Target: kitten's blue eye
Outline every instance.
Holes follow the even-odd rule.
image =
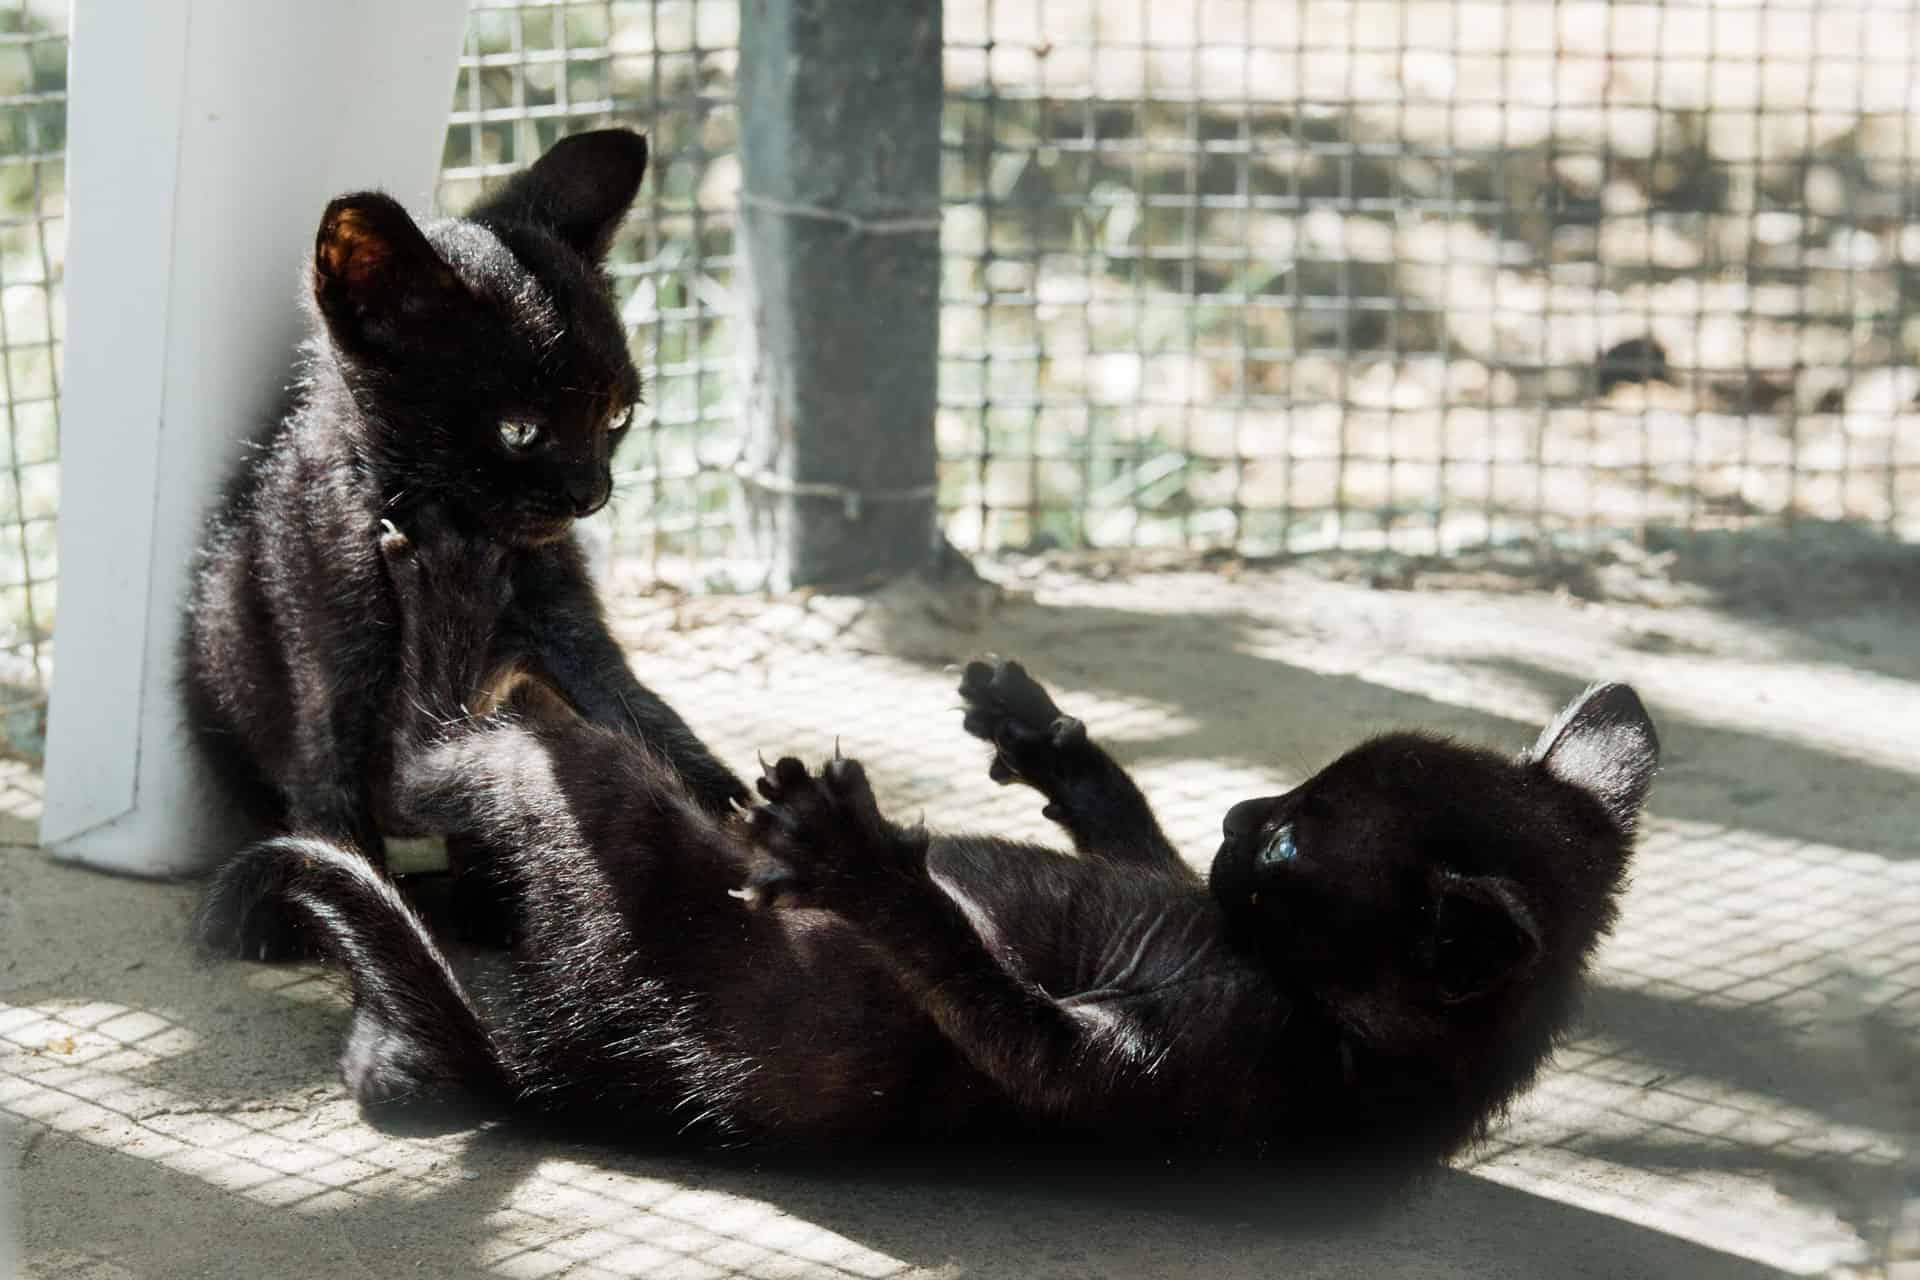
[[[517,451],[523,451],[532,447],[541,438],[541,429],[538,423],[512,420],[504,420],[499,423],[498,432],[500,440],[507,448]]]
[[[1294,860],[1299,854],[1294,839],[1293,825],[1289,823],[1278,828],[1272,835],[1256,856],[1256,867],[1266,868]]]

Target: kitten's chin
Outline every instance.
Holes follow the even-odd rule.
[[[500,531],[501,540],[514,547],[529,549],[547,546],[564,540],[573,529],[574,521],[569,518],[525,518],[511,522]]]

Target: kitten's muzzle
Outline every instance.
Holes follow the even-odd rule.
[[[1209,880],[1215,892],[1233,897],[1254,894],[1262,880],[1277,867],[1296,864],[1299,852],[1293,829],[1293,818],[1300,805],[1300,789],[1277,796],[1259,797],[1234,805],[1222,820],[1223,839],[1210,869]]]
[[[1287,795],[1255,798],[1241,802],[1229,809],[1222,822],[1223,834],[1229,842],[1237,842],[1259,829],[1287,799]]]
[[[1256,888],[1255,862],[1260,846],[1266,843],[1261,834],[1291,801],[1295,793],[1255,798],[1234,805],[1222,819],[1223,840],[1209,871],[1209,884],[1217,898],[1237,908],[1245,905]]]
[[[574,517],[579,518],[591,515],[603,508],[610,499],[612,489],[611,476],[597,469],[589,474],[573,474],[566,477],[562,485]]]

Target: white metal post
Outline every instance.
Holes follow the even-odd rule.
[[[55,687],[50,710],[42,839],[59,858],[155,876],[199,868],[230,849],[241,831],[201,772],[184,734],[174,680],[180,615],[193,550],[205,516],[240,457],[239,442],[258,432],[280,402],[300,328],[300,267],[327,198],[346,190],[378,187],[423,210],[438,168],[468,0],[74,0],[70,35],[68,194],[70,204]]]

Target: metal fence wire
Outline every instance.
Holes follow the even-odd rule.
[[[1209,0],[1177,7],[1122,0],[951,0],[945,5],[944,270],[939,424],[941,504],[949,538],[972,552],[1059,547],[1219,547],[1254,554],[1343,546],[1445,551],[1494,542],[1802,518],[1851,519],[1910,536],[1920,487],[1920,323],[1907,314],[1920,248],[1915,136],[1918,20],[1905,3],[1447,0]],[[657,573],[692,586],[752,580],[735,560],[734,268],[736,3],[720,0],[547,5],[480,0],[449,148],[450,177],[511,171],[564,127],[617,118],[651,130],[660,166],[616,265],[648,367],[654,422],[628,463],[617,536]]]
[[[1920,325],[1908,316],[1920,246],[1916,207],[1916,16],[1910,4],[1614,0],[1594,3],[1197,0],[1189,4],[960,1],[947,6],[948,279],[940,427],[953,534],[965,545],[1203,545],[1263,553],[1341,545],[1439,550],[1506,538],[1797,516],[1859,519],[1894,529],[1916,514]]]
[[[1219,0],[946,0],[940,500],[948,537],[966,551],[1169,547],[1274,553],[1336,546],[1446,552],[1496,542],[1578,541],[1650,528],[1845,519],[1906,539],[1920,531],[1920,321],[1909,306],[1920,277],[1920,17],[1905,0]],[[567,132],[615,120],[651,133],[654,170],[611,260],[646,379],[648,419],[626,447],[613,538],[657,576],[691,588],[753,582],[738,534],[735,296],[737,0],[476,0],[450,118],[441,201],[454,210]],[[31,709],[45,683],[53,584],[65,8],[42,0],[0,0],[0,353],[8,454],[0,481],[0,715]]]
[[[644,380],[643,413],[617,461],[622,472],[612,513],[620,550],[643,555],[654,573],[684,586],[726,585],[724,568],[738,549],[731,465],[739,432],[735,413],[734,238],[738,176],[734,93],[739,11],[737,0],[595,0],[591,3],[516,3],[511,0],[474,0],[443,160],[439,200],[450,211],[465,208],[489,183],[520,170],[566,133],[609,123],[624,123],[649,134],[651,166],[639,200],[608,258]]]
[[[0,753],[38,754],[41,738],[54,611],[55,521],[58,506],[59,342],[63,327],[64,177],[66,57],[65,6],[21,0],[0,1],[0,398],[5,430],[0,433],[0,667]]]

